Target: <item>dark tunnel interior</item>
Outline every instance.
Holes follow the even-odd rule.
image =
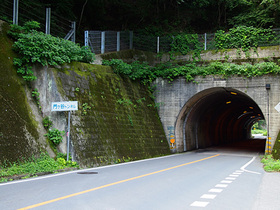
[[[227,145],[231,145],[242,142],[244,145],[244,142],[250,143],[252,125],[259,120],[264,120],[263,114],[258,105],[247,95],[241,92],[231,88],[212,88],[203,91],[197,94],[187,102],[186,107],[183,127],[184,151],[197,149],[201,149],[214,146]],[[264,152],[265,141],[263,139],[262,146]],[[250,144],[245,147],[249,148]]]

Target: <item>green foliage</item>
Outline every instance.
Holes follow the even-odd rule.
[[[263,134],[261,135],[265,136],[267,135],[267,131],[266,130],[258,129],[253,129],[252,131],[251,129],[251,134]]]
[[[225,77],[233,76],[234,75],[248,77],[248,78],[252,77],[265,75],[270,74],[280,74],[280,66],[273,62],[268,62],[258,63],[254,65],[250,64],[243,64],[241,65],[230,63],[213,62],[206,66],[199,66],[194,63],[190,63],[183,65],[174,64],[170,62],[162,63],[158,65],[153,67],[151,66],[147,67],[147,64],[143,64],[144,68],[140,68],[141,63],[137,62],[137,65],[124,63],[122,60],[113,59],[110,61],[107,60],[102,63],[108,65],[114,65],[113,69],[116,73],[130,77],[132,77],[132,71],[133,73],[133,78],[141,80],[142,83],[146,84],[151,82],[160,77],[164,79],[167,79],[171,82],[176,78],[180,76],[185,77],[187,82],[194,81],[194,77],[196,76],[219,75]],[[123,70],[122,68],[126,69],[130,69],[130,71]],[[116,62],[118,65],[116,66]],[[134,67],[137,66],[137,68]],[[142,70],[145,69],[145,71]],[[136,72],[139,71],[139,73]]]
[[[118,99],[117,102],[118,103],[122,105],[127,106],[133,105],[132,101],[129,99],[123,98],[125,99]]]
[[[43,125],[45,129],[49,130],[53,125],[53,123],[48,116],[44,118],[43,119]]]
[[[70,161],[66,161],[62,158],[57,158],[57,160],[51,159],[47,153],[41,153],[39,158],[34,158],[34,157],[30,159],[25,161],[17,162],[4,166],[0,166],[0,182],[7,181],[8,181],[8,176],[9,177],[17,175],[26,175],[22,178],[27,178],[43,172],[49,173],[53,173],[56,171],[67,168],[71,167],[72,168],[79,168],[78,164],[75,162]],[[9,180],[13,180],[14,179],[9,179]]]
[[[131,79],[134,80],[141,79],[142,83],[146,84],[147,83],[152,81],[156,78],[153,73],[152,71],[152,67],[150,66],[146,63],[141,63],[137,61],[130,64],[126,63],[119,59],[113,59],[111,60],[103,60],[102,63],[103,65],[107,65],[112,67],[114,72],[120,75],[127,76]]]
[[[127,116],[131,126],[133,127],[134,126],[133,121],[131,115],[128,114]]]
[[[13,46],[16,53],[18,53],[19,57],[14,59],[14,64],[17,68],[17,72],[27,81],[31,81],[37,79],[33,74],[32,68],[32,64],[39,63],[44,66],[49,65],[61,65],[65,63],[69,63],[72,61],[88,62],[92,62],[94,58],[94,54],[86,47],[82,47],[70,41],[48,35],[37,31],[33,29],[39,28],[39,24],[33,21],[24,24],[24,26],[16,26],[12,25],[9,33],[12,38],[16,40]]]
[[[270,29],[255,28],[251,26],[250,27],[244,26],[240,26],[235,28],[230,29],[228,33],[224,32],[226,31],[220,30],[215,33],[215,45],[217,49],[225,49],[238,48],[242,48],[243,51],[246,52],[251,48],[255,48],[259,46],[263,42],[269,42],[273,41],[275,36],[274,32]]]
[[[58,129],[52,128],[54,129],[50,129],[47,134],[44,135],[47,136],[50,141],[56,146],[61,142],[62,142],[63,138],[63,136],[65,133],[65,131],[59,131]]]
[[[87,114],[90,109],[91,111],[91,106],[88,105],[88,103],[84,103],[83,105],[82,103],[82,115],[86,115]]]
[[[199,60],[201,59],[200,54],[203,48],[202,45],[203,44],[199,42],[197,34],[179,34],[177,35],[172,37],[172,43],[170,44],[172,53],[177,52],[181,53],[181,54],[185,55],[191,52],[192,52],[193,61],[194,60],[198,59]]]
[[[130,75],[132,72],[132,67],[131,65],[126,63],[119,59],[111,59],[113,60],[108,61],[110,60],[103,60],[102,63],[104,65],[108,65],[112,67],[115,73],[125,75]]]
[[[22,34],[25,34],[30,33],[40,28],[40,24],[38,22],[34,21],[29,21],[24,24],[24,26],[14,25],[13,23],[10,27],[10,30],[8,31],[8,35],[12,37],[14,40],[18,40]]]
[[[280,170],[280,160],[276,160],[271,156],[273,155],[267,155],[263,157],[261,161],[264,165],[264,170],[268,172],[279,172]]]
[[[38,106],[39,104],[40,96],[39,98],[40,94],[41,93],[39,93],[37,88],[35,88],[32,92],[32,96],[36,102]]]

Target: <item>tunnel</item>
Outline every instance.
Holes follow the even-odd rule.
[[[188,100],[178,115],[175,127],[175,131],[176,139],[182,140],[183,147],[183,151],[201,149],[215,146],[228,145],[235,145],[240,144],[245,145],[246,148],[254,147],[257,141],[251,139],[251,126],[260,120],[264,120],[264,116],[261,110],[254,100],[244,93],[232,88],[217,87],[204,90],[198,93]],[[265,140],[262,140],[261,143],[257,143],[260,150],[265,150]]]

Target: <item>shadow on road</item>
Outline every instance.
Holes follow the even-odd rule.
[[[196,152],[209,152],[228,153],[246,154],[251,155],[264,155],[265,151],[265,149],[266,139],[250,139],[246,141],[232,143],[230,144],[215,146],[197,150]]]

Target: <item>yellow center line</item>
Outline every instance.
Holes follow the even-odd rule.
[[[210,156],[205,158],[190,162],[179,165],[161,170],[138,176],[123,180],[112,183],[98,187],[75,193],[65,196],[54,199],[36,204],[21,208],[17,210],[25,210],[35,208],[41,206],[58,201],[83,194],[101,189],[115,185],[130,181],[144,177],[159,173],[174,169],[184,166],[202,161],[219,156],[221,154],[217,154],[217,155]]]

